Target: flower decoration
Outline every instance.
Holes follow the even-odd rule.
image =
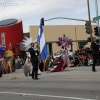
[[[8,58],[11,57],[13,58],[14,57],[14,53],[10,50],[7,50],[6,52],[5,50],[4,57]]]
[[[24,45],[25,49],[26,50],[28,50],[31,46],[32,41],[33,43],[32,38],[28,38],[26,37],[21,41],[23,41],[22,44]]]
[[[32,38],[28,38],[26,37],[22,40],[22,44],[24,45],[26,51],[31,47],[31,43],[33,42],[34,44],[34,49],[36,50],[40,50],[40,47],[38,41],[37,43],[37,39],[33,41],[32,41]]]
[[[63,37],[59,37],[58,40],[57,45],[60,46],[67,46],[67,47],[72,44],[72,40],[67,37],[66,36],[64,33]]]

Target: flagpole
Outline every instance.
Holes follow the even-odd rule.
[[[39,31],[37,39],[37,41],[40,45],[40,57],[42,60],[46,60],[47,54],[48,56],[47,49],[45,39],[44,33],[43,30],[44,22],[44,18],[41,18],[40,23]]]

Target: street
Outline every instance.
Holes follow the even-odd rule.
[[[53,73],[47,72],[42,72],[41,76],[40,74],[39,76],[39,80],[34,80],[29,76],[24,76],[23,71],[23,69],[19,69],[12,73],[8,74],[3,74],[2,78],[0,78],[0,100],[100,100],[100,67],[98,66],[97,68],[96,66],[97,72],[92,72],[91,69],[93,68],[89,67],[83,67],[71,68],[71,70],[69,71],[57,72]]]

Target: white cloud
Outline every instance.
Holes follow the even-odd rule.
[[[85,0],[79,0],[79,2],[77,4],[76,9],[76,13],[79,13],[77,14],[82,13],[87,11],[87,1]]]
[[[50,1],[46,0],[35,0],[37,1],[29,0],[22,0],[24,1],[20,0],[15,0],[17,1],[13,1],[19,3],[19,6],[9,6],[3,7],[1,6],[0,8],[2,8],[0,11],[2,15],[1,14],[0,19],[4,19],[5,18],[15,16],[13,17],[17,16],[15,17],[21,17],[25,19],[27,19],[27,17],[32,17],[30,16],[35,17],[36,17],[42,14],[48,14],[50,15],[56,13],[61,13],[65,11],[66,11],[66,15],[68,10],[69,12],[69,10],[74,8],[77,3],[77,0],[65,0],[67,1],[63,0],[48,0]],[[8,12],[10,13],[7,13]]]
[[[32,24],[38,24],[39,21],[42,16],[45,16],[47,20],[47,18],[49,18],[58,16],[58,17],[60,16],[65,17],[67,16],[68,18],[71,14],[73,16],[70,18],[75,18],[79,16],[80,17],[81,14],[85,12],[86,12],[87,15],[87,5],[86,1],[88,0],[14,0],[15,1],[11,0],[9,0],[9,3],[10,2],[17,3],[20,5],[18,6],[0,6],[0,20],[6,19],[9,18],[18,18],[22,19],[24,28],[24,32],[30,31],[29,30],[29,25]],[[0,3],[6,2],[7,4],[8,2],[8,0],[0,0]],[[52,24],[56,23],[56,21],[51,23]],[[80,22],[78,22],[72,21],[75,22],[76,24]],[[61,24],[61,22],[58,22],[58,24]],[[78,18],[81,19],[82,19],[82,18]],[[70,24],[69,22],[68,24]],[[73,12],[75,13],[72,13]],[[37,19],[38,18],[40,19]]]

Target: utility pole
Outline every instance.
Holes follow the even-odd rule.
[[[90,13],[89,0],[87,0],[88,11],[89,23],[89,28],[90,26],[89,30],[90,28],[90,32],[91,44],[93,40],[92,39],[92,31],[91,22]]]
[[[99,45],[100,43],[100,31],[99,24],[99,20],[96,21],[98,28],[98,33]],[[99,16],[98,11],[98,2],[99,1],[95,0],[95,4],[96,12],[96,16]]]

